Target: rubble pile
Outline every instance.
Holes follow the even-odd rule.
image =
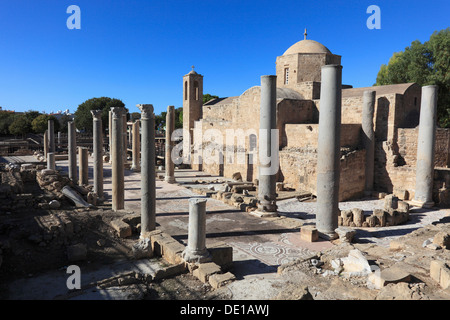
[[[384,209],[375,209],[371,215],[364,215],[363,210],[356,208],[349,210],[343,210],[338,218],[338,226],[359,227],[383,227],[399,225],[406,223],[409,219],[409,205],[407,202],[399,200],[397,196],[391,195],[385,196],[385,202]]]

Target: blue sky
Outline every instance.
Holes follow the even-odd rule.
[[[275,74],[275,59],[294,43],[303,39],[304,28],[308,28],[308,39],[319,41],[336,54],[342,55],[343,83],[359,87],[372,86],[381,64],[388,62],[393,53],[404,50],[413,40],[427,41],[433,32],[449,27],[450,2],[446,0],[417,1],[413,0],[353,0],[349,1],[329,0],[309,1],[299,0],[259,1],[249,0],[161,0],[0,0],[0,105],[5,109],[20,111],[35,110],[48,112],[69,109],[72,113],[85,100],[95,97],[105,96],[121,99],[132,112],[137,110],[136,103],[153,103],[157,115],[169,106],[182,107],[182,78],[195,64],[195,70],[204,76],[204,92],[224,97],[239,95],[251,86],[260,85],[260,75]],[[81,10],[81,30],[69,30],[65,24],[70,15],[66,11],[70,5],[77,5]],[[365,12],[370,5],[377,5],[381,10],[381,29],[369,30],[365,24],[370,15]]]

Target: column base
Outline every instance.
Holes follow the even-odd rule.
[[[261,218],[268,217],[279,217],[279,214],[275,211],[276,212],[264,211],[259,209],[255,209],[257,210],[251,211],[250,210],[249,214],[259,217],[263,217]]]
[[[201,251],[194,251],[187,247],[182,253],[182,257],[186,262],[191,263],[203,263],[212,261],[212,258],[209,252],[205,249]]]
[[[409,201],[409,205],[410,204],[413,206],[421,208],[427,208],[425,209],[431,208],[433,207],[435,203],[432,201],[427,201],[429,202],[423,201],[419,201],[421,200],[412,199],[414,200]]]
[[[329,241],[338,239],[339,237],[337,233],[333,231],[334,232],[320,232],[319,230],[318,234],[319,238]]]
[[[171,184],[176,183],[175,177],[166,176],[164,181]]]
[[[149,258],[153,257],[153,252],[150,239],[148,238],[140,238],[140,239],[137,243],[133,244],[132,249],[133,257],[136,259]]]
[[[136,166],[132,166],[131,169],[132,171],[136,172],[140,172],[141,170],[141,168]]]

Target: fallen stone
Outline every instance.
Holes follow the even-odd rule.
[[[350,224],[352,221],[352,219],[353,215],[352,210],[345,210],[341,211],[342,222],[342,226],[350,226]]]
[[[210,276],[208,281],[211,286],[215,289],[217,289],[235,280],[236,279],[235,275],[230,272],[226,272],[228,273],[221,274],[217,273],[218,274],[213,274]]]
[[[290,285],[285,288],[283,288],[280,292],[275,298],[275,300],[314,300],[310,292],[309,291],[307,286]]]
[[[342,258],[343,272],[349,276],[358,276],[370,274],[372,271],[367,259],[364,256],[360,250],[355,249],[350,251],[347,257]]]
[[[232,175],[232,179],[236,181],[242,181],[242,177],[240,172],[237,172]]]
[[[203,263],[199,264],[198,268],[193,271],[193,275],[198,278],[201,282],[206,283],[208,282],[210,276],[217,273],[221,273],[221,267],[216,264],[212,262],[207,262],[209,263]]]
[[[404,270],[406,269],[397,266],[393,266],[395,267],[388,268],[381,271],[377,271],[369,275],[368,280],[368,287],[370,283],[375,289],[380,289],[385,286],[392,283],[407,282],[411,282],[411,274]]]
[[[115,219],[117,220],[113,220],[111,223],[112,228],[117,231],[117,233],[120,238],[124,238],[128,237],[132,235],[132,229],[130,225],[122,221],[122,219]]]
[[[339,240],[343,243],[351,243],[354,236],[355,236],[356,232],[357,231],[348,227],[340,227],[336,229],[335,230],[339,237]]]

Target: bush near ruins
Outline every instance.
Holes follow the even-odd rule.
[[[48,120],[53,120],[54,122],[54,131],[57,132],[60,130],[60,124],[57,118],[54,116],[46,114],[42,114],[38,116],[31,122],[31,127],[34,133],[44,133],[48,128]]]
[[[414,41],[402,52],[394,53],[390,59],[388,65],[382,65],[377,76],[376,85],[383,85],[415,82],[421,86],[432,85],[438,85],[438,99],[437,112],[438,122],[441,127],[450,127],[450,31],[450,27],[439,32],[435,31],[431,36],[429,41],[422,43],[418,40]]]
[[[129,110],[125,108],[125,104],[121,100],[113,98],[105,97],[98,98],[92,98],[86,101],[79,105],[74,115],[75,127],[81,131],[92,133],[93,131],[93,118],[90,110],[102,110],[102,116],[101,114],[103,132],[105,132],[109,125],[109,112],[112,107],[121,107],[126,109],[126,113]]]

